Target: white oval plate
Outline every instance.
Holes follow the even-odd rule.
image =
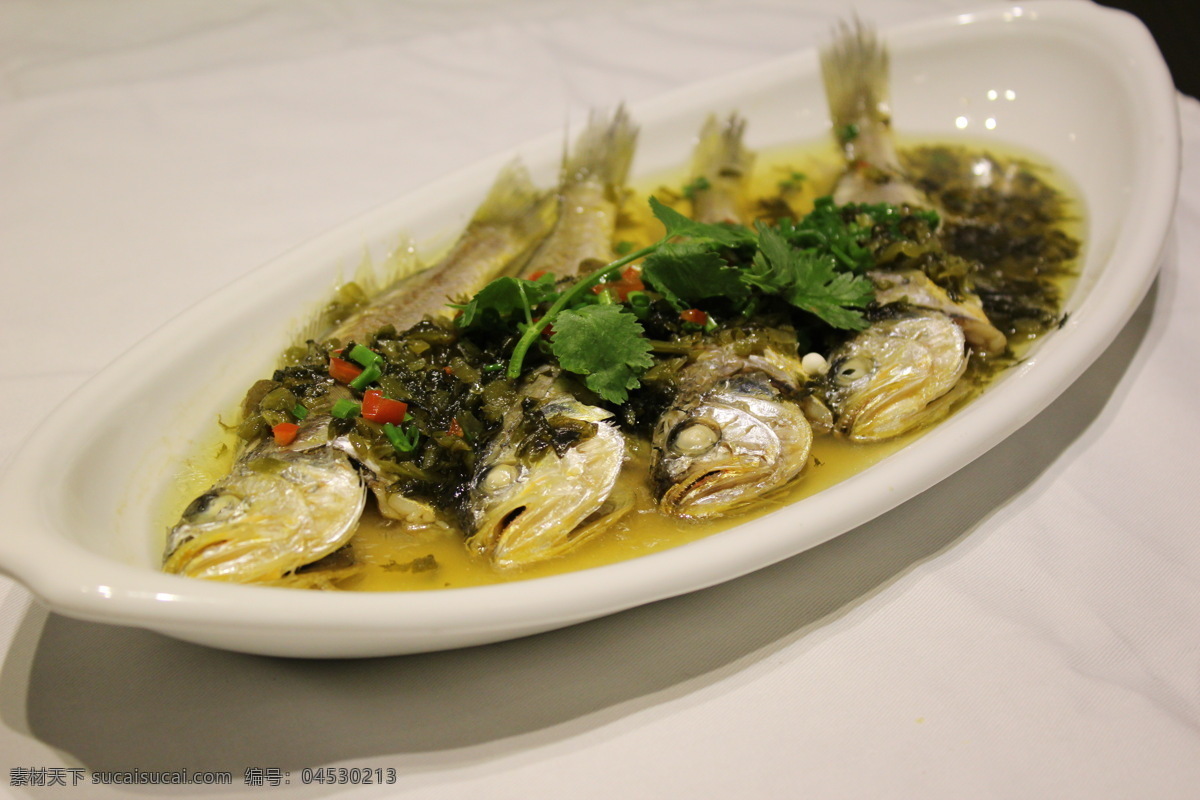
[[[422,242],[445,237],[465,221],[510,153],[502,154],[387,205],[276,260],[187,311],[100,373],[56,412],[59,418],[89,418],[87,433],[45,424],[27,441],[0,483],[5,535],[0,538],[0,568],[26,585],[54,611],[82,619],[147,628],[189,641],[245,652],[308,657],[346,657],[409,653],[486,643],[557,628],[732,579],[803,551],[858,526],[947,477],[1015,431],[1064,391],[1105,348],[1132,314],[1154,277],[1176,196],[1179,146],[1174,88],[1152,38],[1134,18],[1087,3],[1046,1],[1026,6],[994,7],[885,32],[891,53],[896,130],[921,137],[992,139],[1037,153],[1067,173],[1083,195],[1090,233],[1067,324],[969,406],[900,452],[816,496],[695,543],[618,564],[564,575],[493,586],[417,593],[337,593],[219,584],[164,574],[157,570],[163,533],[156,520],[165,482],[195,445],[167,431],[205,435],[218,409],[233,408],[247,385],[268,370],[297,317],[320,301],[339,271],[358,262],[364,247],[385,252],[403,230]],[[681,163],[706,114],[738,109],[748,118],[753,147],[819,138],[828,126],[815,52],[808,51],[752,71],[697,85],[630,110],[643,128],[635,170],[646,173]],[[545,184],[555,175],[562,136],[557,132],[518,150]]]

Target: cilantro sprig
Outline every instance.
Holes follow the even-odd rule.
[[[868,241],[876,224],[890,225],[899,213],[892,205],[837,207],[829,197],[818,200],[813,212],[798,222],[784,221],[777,226],[712,224],[695,221],[650,197],[649,205],[666,232],[658,241],[629,253],[561,288],[550,274],[531,280],[507,277],[494,280],[461,308],[459,326],[468,329],[512,325],[521,331],[505,368],[508,379],[520,376],[528,352],[553,325],[547,347],[563,369],[583,376],[587,386],[608,402],[623,403],[639,383],[640,374],[652,366],[651,345],[638,318],[646,310],[635,303],[598,304],[594,287],[617,278],[627,266],[641,260],[641,281],[680,312],[717,301],[737,313],[749,313],[763,296],[775,296],[837,330],[861,330],[868,324],[862,310],[874,299],[874,286],[864,273],[875,263]],[[545,308],[537,317],[534,308]]]

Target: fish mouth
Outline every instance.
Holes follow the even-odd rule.
[[[920,394],[920,389],[927,376],[923,370],[909,369],[900,374],[865,388],[844,411],[838,427],[855,440],[872,440],[886,438],[896,435],[909,427],[913,418],[925,405]]]
[[[493,565],[503,569],[511,569],[554,558],[576,547],[607,529],[627,513],[633,506],[633,500],[615,496],[576,495],[546,502],[529,502],[529,498],[518,498],[493,511],[472,539],[474,550],[490,558]]]
[[[659,501],[660,509],[670,516],[699,519],[720,515],[737,506],[761,496],[761,487],[770,481],[774,472],[773,466],[764,459],[744,459],[722,466],[705,465],[697,468],[667,488]]]
[[[278,553],[264,558],[264,554],[276,549],[277,542],[265,537],[239,538],[227,530],[218,530],[189,536],[183,539],[163,563],[163,571],[195,578],[244,582],[263,582],[280,578],[291,568],[277,565]]]

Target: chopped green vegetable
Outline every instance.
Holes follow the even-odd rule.
[[[360,344],[355,344],[351,349],[349,353],[349,358],[360,365],[365,368],[376,364],[382,360],[382,357],[368,348]]]
[[[779,191],[785,193],[799,189],[803,182],[807,180],[807,174],[797,171],[791,171],[787,178],[778,182]]]
[[[419,432],[415,426],[410,426],[407,431],[391,423],[384,423],[383,428],[384,434],[397,451],[405,453],[412,452],[416,447],[420,438]]]
[[[308,409],[304,405],[297,403],[293,408],[291,414],[298,420],[302,420],[306,419],[309,413]]]
[[[359,414],[361,410],[360,404],[348,399],[343,398],[337,401],[333,406],[330,412],[333,417],[340,419],[349,419]]]
[[[698,176],[684,187],[682,192],[684,197],[688,198],[689,200],[694,199],[697,192],[707,190],[711,188],[711,183],[705,176]]]
[[[376,362],[364,367],[363,372],[348,384],[352,389],[362,390],[378,379],[383,374],[378,362]]]

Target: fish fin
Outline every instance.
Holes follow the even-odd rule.
[[[891,141],[891,116],[889,98],[889,55],[872,28],[855,18],[852,24],[840,21],[835,30],[834,42],[821,49],[820,57],[822,73],[833,131],[840,147],[845,151],[848,162],[863,157],[881,169],[899,167]]]
[[[746,120],[735,112],[722,122],[716,115],[710,115],[701,130],[697,144],[693,151],[692,172],[693,177],[705,177],[711,180],[717,176],[730,174],[749,175],[754,161],[754,153],[744,146]]]
[[[529,219],[545,227],[545,215],[555,213],[549,194],[542,191],[534,184],[526,167],[518,160],[514,159],[503,168],[489,190],[488,194],[473,214],[470,226],[502,225]]]
[[[413,240],[402,235],[394,248],[377,263],[366,248],[350,280],[338,279],[333,293],[335,297],[345,294],[358,294],[363,298],[361,304],[366,305],[388,288],[424,269],[426,265],[418,258]],[[339,326],[331,317],[331,304],[324,303],[298,324],[291,338],[291,346],[304,346],[309,340],[320,341],[330,336]],[[286,350],[277,365],[281,367],[287,364]]]
[[[577,139],[572,153],[564,158],[561,181],[565,184],[595,177],[615,195],[623,188],[629,172],[635,150],[639,130],[622,104],[616,110],[610,119],[595,111],[590,114],[587,126]]]

